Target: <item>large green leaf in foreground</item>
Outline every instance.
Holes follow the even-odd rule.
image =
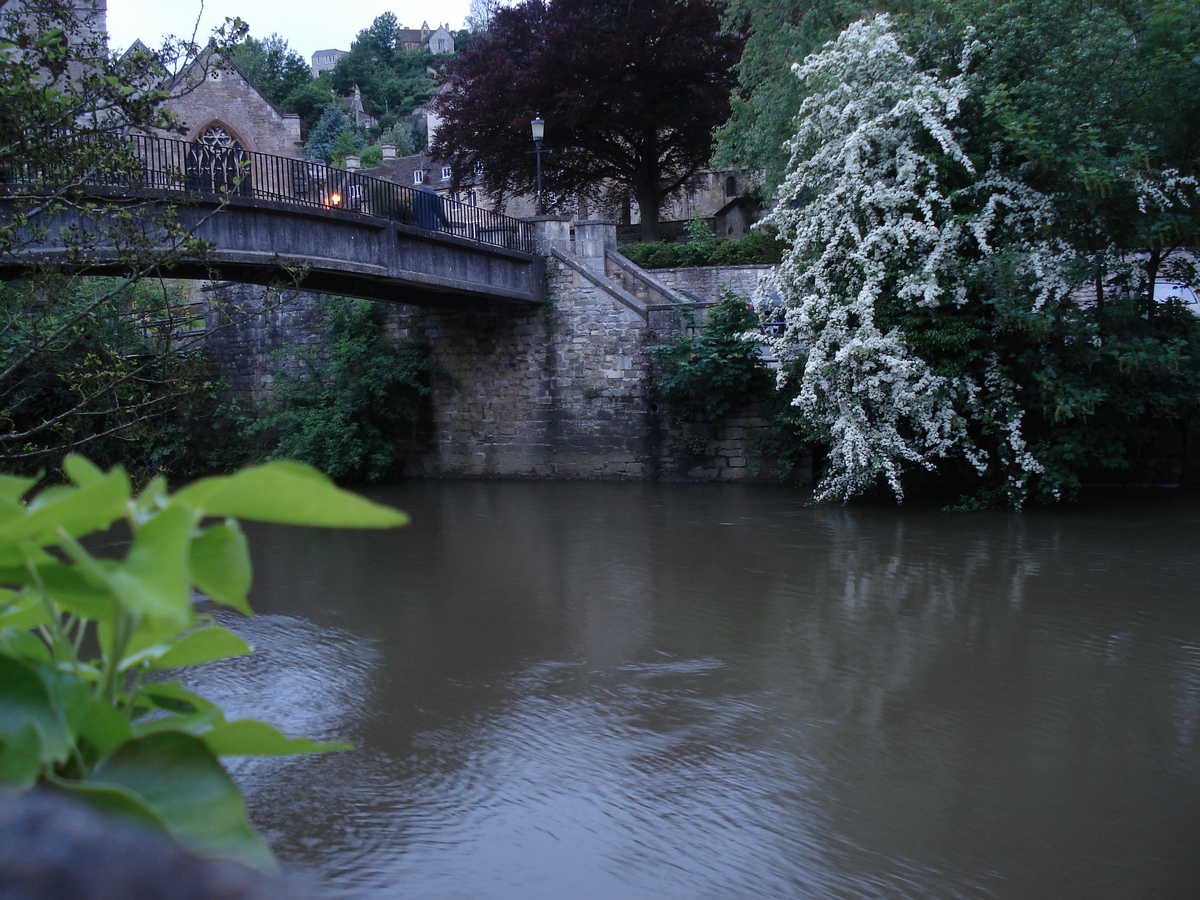
[[[274,461],[244,469],[231,476],[203,479],[175,494],[175,500],[190,504],[207,516],[230,517],[283,524],[359,528],[388,528],[406,524],[409,518],[403,513],[339,489],[315,469],[304,464],[287,461]]]
[[[184,733],[167,731],[129,741],[99,765],[89,781],[69,788],[91,803],[125,815],[134,814],[149,821],[158,821],[182,846],[198,856],[231,859],[259,868],[271,869],[276,865],[269,849],[249,825],[244,801],[237,787],[205,742]],[[139,802],[147,808],[143,811],[136,809]]]

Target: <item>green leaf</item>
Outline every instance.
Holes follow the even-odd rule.
[[[0,527],[0,565],[19,565],[21,558],[14,545],[19,541],[28,539],[41,544],[59,544],[57,532],[60,528],[73,536],[104,530],[124,514],[126,502],[130,499],[130,487],[128,478],[123,470],[115,468],[100,480],[92,482],[85,487],[62,487],[45,490],[38,494],[28,506],[26,515],[6,522]]]
[[[37,476],[27,478],[0,474],[0,501],[6,504],[16,505],[24,495],[36,485],[39,480]]]
[[[275,863],[269,848],[253,830],[247,820],[244,800],[233,781],[203,741],[182,732],[166,731],[129,741],[98,765],[88,783],[94,786],[124,788],[140,799],[162,819],[171,835],[190,852],[203,857],[232,859],[261,869],[275,869]]]
[[[42,746],[39,732],[32,720],[5,739],[0,747],[0,785],[18,791],[29,790],[37,781],[41,772]]]
[[[216,602],[235,608],[247,615],[252,614],[246,598],[252,579],[251,564],[246,537],[235,521],[231,520],[226,523],[209,527],[192,540],[189,558],[192,578],[197,587]]]
[[[137,497],[135,504],[139,520],[143,521],[166,505],[168,501],[168,486],[165,477],[159,475],[152,479]]]
[[[124,606],[132,611],[164,620],[186,627],[194,618],[190,602],[190,582],[188,576],[187,559],[192,520],[188,510],[174,505],[164,510],[137,529],[130,549],[125,559],[108,577],[108,582]]]
[[[117,816],[134,818],[144,825],[156,830],[169,833],[169,827],[163,816],[134,791],[120,785],[97,783],[93,781],[83,782],[52,778],[51,782],[59,789],[105,813]]]
[[[141,695],[136,698],[135,719],[149,711],[164,711],[171,715],[148,720],[134,721],[131,727],[135,738],[167,730],[184,731],[191,734],[198,734],[225,720],[221,708],[201,696],[188,691],[176,682],[144,684]]]
[[[103,471],[89,460],[78,454],[70,454],[64,459],[63,468],[68,477],[79,487],[86,487],[103,481],[104,477]]]
[[[199,664],[252,653],[254,649],[239,636],[223,627],[214,625],[196,629],[177,639],[167,651],[154,659],[149,668],[153,670],[173,668]]]
[[[252,719],[242,719],[229,722],[224,722],[201,734],[201,738],[213,752],[220,756],[231,755],[290,755],[327,752],[351,749],[351,745],[343,742],[325,743],[316,742],[306,738],[289,737],[268,723]]]
[[[290,461],[273,461],[257,466],[249,467],[229,476],[202,479],[176,494],[175,502],[186,502],[206,516],[231,517],[284,524],[329,527],[388,528],[406,524],[409,518],[403,513],[338,488],[326,477],[310,466]]]
[[[116,599],[101,578],[90,578],[77,568],[51,559],[47,564],[37,566],[37,577],[56,606],[62,611],[93,620],[108,621],[114,618],[116,611]],[[26,568],[0,569],[0,579],[8,583],[33,587],[35,581]],[[32,590],[30,596],[37,596]]]
[[[69,723],[79,742],[86,740],[94,750],[97,757],[105,757],[133,737],[131,726],[122,713],[109,704],[97,699],[92,699]]]
[[[0,525],[19,518],[25,514],[25,506],[19,501],[37,482],[38,478],[23,478],[6,475],[0,475]]]
[[[8,629],[0,632],[0,652],[11,657],[33,661],[49,663],[53,660],[50,651],[45,643],[29,630]]]
[[[27,592],[5,608],[0,614],[0,630],[8,628],[27,630],[50,622],[51,618],[44,605],[34,593]]]
[[[53,704],[50,692],[34,666],[7,656],[0,656],[0,738],[7,742],[14,741],[27,726],[36,727],[41,739],[39,745],[42,762],[51,763],[65,759],[72,746],[62,711]]]

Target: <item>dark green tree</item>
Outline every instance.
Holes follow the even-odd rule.
[[[370,301],[332,298],[326,302],[326,325],[330,343],[327,360],[322,362],[314,352],[295,351],[304,366],[304,375],[282,377],[277,411],[265,419],[259,429],[277,440],[272,456],[308,461],[333,478],[373,482],[395,475],[407,452],[416,446],[430,420],[430,380],[435,371],[426,348],[421,342],[390,338],[383,332],[381,305]]]
[[[305,128],[310,130],[315,127],[326,108],[338,101],[333,92],[328,74],[323,72],[320,77],[299,86],[288,95],[283,106],[300,116]]]
[[[325,108],[317,124],[310,132],[305,147],[305,157],[328,161],[332,160],[337,152],[339,139],[343,133],[352,131],[352,124],[346,109],[339,104],[335,103]]]
[[[730,0],[726,13],[726,28],[747,35],[744,50],[736,66],[737,88],[732,97],[730,117],[716,131],[715,165],[744,169],[760,174],[764,195],[768,197],[784,177],[790,153],[784,147],[795,131],[793,121],[803,99],[802,85],[792,72],[792,67],[840,33],[862,10],[862,5],[846,0]]]
[[[643,240],[655,240],[662,203],[683,188],[710,159],[713,128],[725,120],[733,77],[730,71],[742,47],[740,36],[720,29],[722,5],[714,0],[649,0],[636,6],[617,0],[529,0],[495,12],[489,31],[447,66],[447,87],[436,103],[442,119],[433,153],[452,162],[456,174],[480,171],[487,189],[498,197],[537,189],[529,123],[539,113],[546,121],[544,147],[553,154],[544,172],[544,186],[553,197],[595,191],[605,180],[620,187],[639,207]]]
[[[289,48],[288,42],[276,33],[262,40],[249,36],[230,49],[228,58],[271,102],[289,111],[301,112],[290,106],[290,98],[313,81],[309,65],[300,54]]]
[[[394,15],[389,12],[377,17],[369,28],[359,32],[347,55],[339,60],[332,73],[332,86],[339,96],[350,96],[356,86],[361,90],[364,104],[368,112],[381,119],[387,116],[404,116],[433,96],[436,86],[429,72],[435,57],[427,50],[407,50],[399,41],[399,26]]]

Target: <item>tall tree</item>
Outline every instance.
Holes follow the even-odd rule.
[[[276,33],[262,40],[249,36],[232,48],[228,57],[270,101],[278,106],[289,108],[288,99],[295,91],[313,81],[309,65],[301,55],[289,47],[288,42]]]
[[[1195,53],[1184,26],[1143,60],[1126,17],[1087,3],[1064,21],[1061,0],[1017,0],[1033,21],[998,13],[991,28],[982,8],[975,33],[945,25],[901,35],[886,15],[857,22],[797,70],[804,95],[780,201],[771,217],[790,248],[777,274],[785,328],[777,347],[795,381],[794,404],[830,451],[821,494],[842,500],[886,483],[899,498],[926,471],[972,481],[987,496],[1020,505],[1028,496],[1066,497],[1087,474],[1109,478],[1192,420],[1200,409],[1200,324],[1179,304],[1154,298],[1158,268],[1181,246],[1197,247],[1200,194],[1187,138],[1192,124],[1154,113],[1165,102],[1176,111],[1193,100],[1166,89],[1154,100],[1152,65],[1184,76]],[[1051,64],[1035,37],[1063,29],[1093,46],[1068,48]],[[1195,272],[1179,266],[1171,279],[1195,284]],[[1010,65],[1026,53],[1023,30],[1034,47],[1025,65]],[[1143,14],[1168,4],[1144,0]],[[953,64],[944,59],[948,48],[963,53]],[[1109,59],[1108,70],[1081,63]],[[1130,92],[1137,72],[1144,94]]]
[[[795,130],[793,121],[803,99],[803,83],[792,74],[792,68],[841,32],[861,12],[862,4],[847,0],[730,0],[726,16],[726,28],[746,33],[746,44],[736,68],[738,84],[731,101],[731,116],[717,129],[715,159],[719,165],[753,170],[762,180],[763,192],[769,195],[783,179],[789,158],[786,145]]]
[[[489,30],[491,21],[497,11],[505,5],[503,0],[471,0],[468,13],[464,22],[467,33],[481,33]]]
[[[639,208],[643,239],[655,239],[662,202],[682,188],[710,158],[713,128],[727,117],[733,78],[731,71],[741,49],[741,37],[721,29],[722,2],[714,0],[527,0],[517,6],[497,10],[485,35],[448,66],[446,88],[435,103],[444,123],[439,127],[433,153],[451,161],[457,174],[481,171],[486,188],[497,196],[536,190],[529,123],[538,114],[546,120],[544,186],[552,197],[596,190],[606,180],[627,191]]]

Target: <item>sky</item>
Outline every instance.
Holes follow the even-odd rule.
[[[168,33],[191,39],[198,18],[201,26],[199,36],[207,35],[227,17],[239,16],[250,25],[250,35],[261,38],[277,32],[291,47],[308,61],[316,50],[333,48],[347,50],[359,31],[368,27],[377,16],[387,11],[392,11],[403,26],[416,29],[426,20],[432,28],[447,21],[453,30],[461,28],[469,7],[468,0],[294,0],[133,0],[108,0],[108,27],[111,49],[124,49],[140,38],[147,46],[156,47]]]

